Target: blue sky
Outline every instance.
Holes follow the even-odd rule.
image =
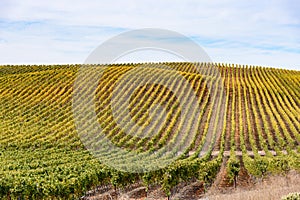
[[[253,0],[249,1],[237,0],[207,1],[201,0],[188,0],[184,1],[170,0],[155,1],[151,0],[106,0],[102,1],[64,0],[41,1],[27,0],[0,0],[0,64],[40,64],[63,63],[83,63],[89,54],[104,41],[118,34],[131,30],[142,28],[160,28],[172,30],[183,34],[192,39],[204,48],[213,61],[231,63],[268,66],[300,70],[300,2],[296,0]]]

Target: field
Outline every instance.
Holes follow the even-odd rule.
[[[179,157],[166,167],[143,173],[133,173],[117,170],[96,159],[88,150],[83,139],[94,140],[89,137],[81,138],[78,129],[83,130],[88,134],[94,131],[94,127],[87,122],[80,127],[76,126],[74,110],[79,106],[82,112],[91,100],[77,95],[81,102],[74,107],[74,94],[85,94],[77,91],[89,91],[88,85],[76,82],[81,65],[0,66],[0,196],[4,199],[77,199],[95,188],[110,187],[116,189],[137,184],[149,188],[157,186],[168,196],[172,196],[176,187],[186,183],[197,181],[203,184],[204,191],[216,182],[221,187],[232,187],[245,182],[247,177],[255,177],[262,178],[270,174],[285,174],[292,170],[300,170],[300,71],[237,65],[198,63],[184,63],[160,63],[161,67],[154,63],[138,64],[115,64],[107,66],[88,65],[83,77],[93,77],[95,71],[100,70],[102,74],[97,86],[94,98],[97,121],[107,137],[115,146],[135,152],[152,152],[177,141],[184,143],[188,137],[190,144]],[[161,78],[169,76],[174,78],[167,83],[178,89],[177,93],[161,85],[148,83],[133,90],[128,107],[119,104],[121,110],[128,109],[129,117],[118,111],[125,122],[130,118],[141,127],[150,126],[151,137],[142,137],[126,134],[125,127],[120,126],[113,113],[112,99],[114,90],[123,75],[133,71],[135,78],[147,76],[149,80],[153,74],[159,74]],[[194,90],[198,110],[182,96],[188,96],[185,92],[184,84],[180,85],[174,74],[184,78]],[[156,103],[165,108],[166,115],[156,116],[157,125],[151,123],[151,116]],[[198,113],[197,117],[183,116],[184,110],[190,108],[192,113]],[[126,95],[131,86],[124,81],[122,93]],[[129,130],[139,133],[139,128],[133,127]],[[140,167],[130,165],[131,161],[128,157],[128,167]],[[182,122],[182,118],[187,118],[186,124]],[[79,87],[75,88],[75,82]],[[180,102],[183,97],[184,102]]]

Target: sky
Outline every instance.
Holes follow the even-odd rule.
[[[53,0],[49,1],[27,0],[0,0],[0,64],[50,64],[83,63],[91,52],[102,43],[115,36],[124,32],[144,28],[155,28],[172,30],[182,34],[191,39],[203,48],[213,62],[255,65],[300,70],[300,0],[247,0],[224,0],[220,1],[202,0],[156,0],[103,0],[99,1],[93,0]],[[127,60],[134,61],[134,57],[147,61],[157,58],[173,60],[178,60],[172,56],[152,52],[150,57],[134,54]]]

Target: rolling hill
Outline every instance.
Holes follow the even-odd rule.
[[[271,173],[282,173],[293,169],[300,170],[300,71],[295,71],[282,69],[212,63],[183,63],[153,63],[97,65],[38,65],[0,66],[0,197],[14,199],[23,198],[27,199],[58,198],[71,199],[83,196],[86,192],[99,186],[111,185],[116,188],[138,183],[148,186],[157,185],[165,191],[166,195],[170,196],[174,187],[183,182],[198,180],[210,186],[215,180],[224,187],[233,186],[247,176],[261,177]],[[149,155],[143,166],[136,166],[138,162],[130,156],[114,154],[109,147],[98,148],[102,140],[97,140],[95,124],[89,118],[90,103],[93,103],[97,123],[108,140],[117,148],[143,155]],[[170,150],[164,150],[161,156],[155,157],[151,152],[159,151],[165,146],[174,151],[168,159],[156,163],[155,160],[160,158]],[[149,171],[142,173],[134,173],[130,170],[139,170],[143,167]],[[95,85],[92,97],[88,96],[91,89],[90,84]],[[171,160],[167,166],[162,162]],[[118,165],[117,170],[112,166]]]

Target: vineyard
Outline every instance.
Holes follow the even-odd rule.
[[[100,65],[87,65],[81,79],[95,78],[95,71],[100,71],[102,76],[98,79],[93,99],[85,98],[84,93],[90,90],[89,85],[76,81],[79,73],[84,68],[80,65],[62,65],[0,66],[0,199],[77,199],[85,195],[89,191],[102,186],[109,186],[119,188],[134,184],[140,184],[148,188],[154,185],[159,186],[169,198],[172,194],[173,188],[180,184],[194,180],[202,181],[206,188],[212,185],[218,175],[227,180],[228,184],[234,187],[242,174],[253,177],[263,177],[269,174],[285,173],[292,169],[300,170],[300,71],[237,65],[180,62],[182,63],[113,64],[105,67]],[[95,126],[89,123],[89,115],[82,112],[93,102],[98,124],[109,141],[117,147],[144,155],[148,152],[158,151],[165,146],[179,145],[175,151],[180,155],[168,165],[141,173],[134,173],[124,170],[119,170],[107,165],[107,161],[116,163],[120,157],[114,154],[111,159],[105,160],[110,154],[110,149],[100,152],[104,159],[98,159],[89,151],[93,146]],[[149,81],[138,87],[121,78],[128,74],[138,82],[145,78]],[[130,168],[139,168],[129,164],[134,162],[128,155],[128,163],[119,163]],[[162,79],[169,87],[155,83],[154,79]],[[128,96],[129,103],[115,101],[111,99],[122,99]],[[196,100],[192,101],[188,85],[192,88]],[[180,83],[179,76],[185,79],[188,84]],[[77,126],[75,119],[85,122]],[[78,133],[78,129],[85,133],[84,137]],[[149,163],[157,158],[149,156]],[[74,107],[74,97],[79,100]],[[114,94],[117,87],[121,92]],[[142,135],[145,130],[149,135]],[[136,125],[130,126],[132,120]],[[187,148],[179,149],[187,144]],[[161,163],[154,163],[155,167]],[[81,114],[75,117],[76,112]],[[88,149],[86,144],[91,144]]]

